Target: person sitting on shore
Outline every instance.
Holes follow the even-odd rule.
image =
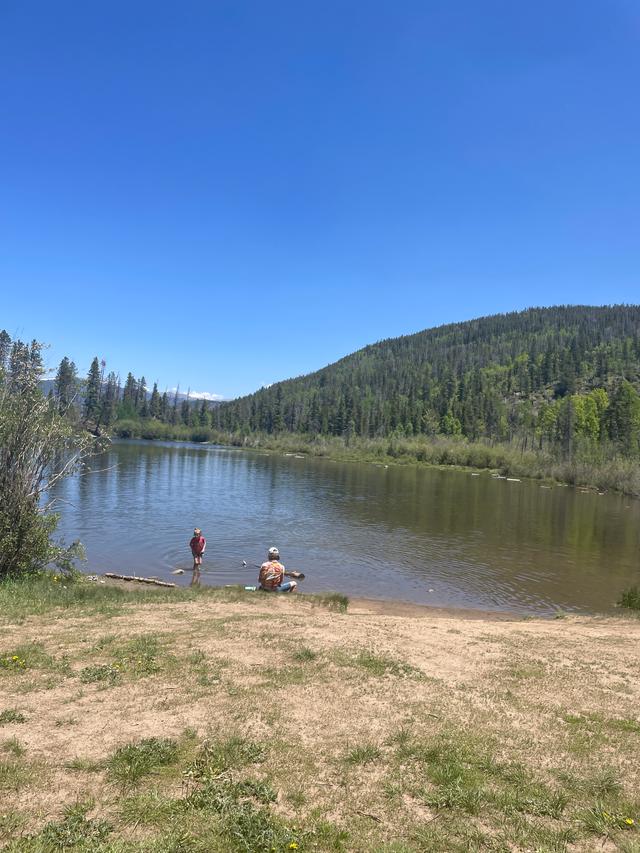
[[[293,577],[299,573],[286,572],[284,565],[279,560],[279,550],[275,547],[270,547],[268,553],[268,559],[261,565],[259,574],[258,583],[259,589],[270,592],[296,592],[297,585],[296,580],[284,581],[284,577]]]

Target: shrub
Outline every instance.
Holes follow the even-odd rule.
[[[5,372],[0,364],[0,577],[35,571],[53,563],[63,568],[70,568],[75,559],[83,555],[78,542],[69,548],[53,543],[51,538],[57,523],[53,501],[46,498],[51,489],[59,480],[79,469],[87,456],[94,448],[97,439],[87,433],[79,432],[70,421],[59,413],[55,402],[44,397],[39,387],[42,370],[40,359],[40,346],[34,342],[30,349],[17,340],[12,353],[10,370]]]
[[[619,600],[618,603],[621,607],[640,611],[640,588],[637,584],[623,591]]]

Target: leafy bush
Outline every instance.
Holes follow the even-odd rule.
[[[51,538],[57,523],[53,501],[46,497],[57,482],[80,468],[87,455],[92,452],[96,441],[94,437],[78,431],[69,420],[60,414],[54,402],[45,398],[39,387],[41,373],[40,346],[34,342],[30,349],[20,342],[15,342],[11,357],[10,369],[6,372],[0,367],[0,577],[35,571],[53,563],[67,570],[84,554],[78,542],[68,548],[53,542]]]

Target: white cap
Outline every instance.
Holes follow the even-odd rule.
[[[268,553],[269,558],[273,558],[278,559],[279,557],[279,551],[277,547],[273,546],[269,548]]]

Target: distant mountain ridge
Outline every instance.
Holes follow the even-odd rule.
[[[542,439],[540,418],[548,416],[561,434],[562,400],[578,399],[598,389],[612,396],[626,382],[637,392],[640,385],[640,305],[617,305],[613,306],[560,306],[493,315],[461,323],[450,324],[371,344],[313,373],[281,382],[219,406],[212,415],[215,426],[233,432],[298,432],[310,434],[377,436],[393,434],[457,434],[473,439],[509,440],[523,432]],[[551,426],[545,427],[549,442],[558,438]],[[604,419],[598,437],[603,439]]]

